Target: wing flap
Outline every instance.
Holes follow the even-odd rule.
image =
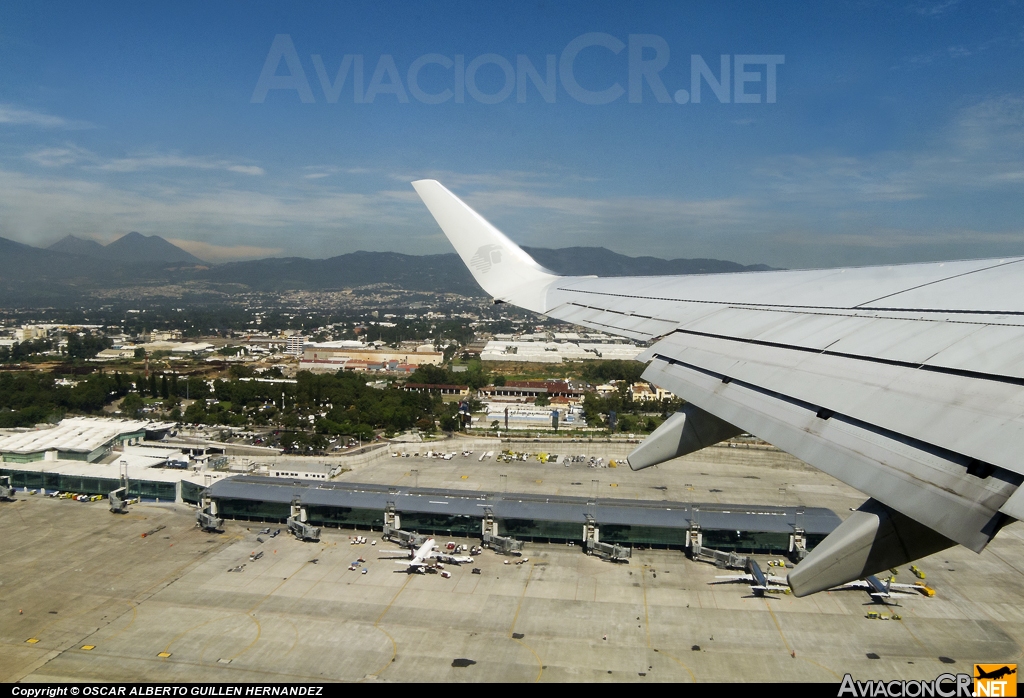
[[[1015,385],[838,356],[744,343],[727,339],[691,335],[677,332],[656,344],[652,352],[828,410],[963,455],[1021,473],[1024,467],[1016,456],[1024,447],[1024,393]]]
[[[939,351],[925,362],[928,365],[956,369],[962,369],[990,375],[1007,376],[1024,380],[1024,328],[1013,325],[987,325],[966,336],[961,340]]]
[[[912,447],[883,433],[837,419],[819,419],[811,405],[801,404],[737,381],[723,383],[722,376],[684,364],[656,357],[644,374],[645,378],[665,387],[722,419],[738,426],[934,529],[945,536],[977,551],[983,548],[1002,523],[999,508],[1019,483],[988,478],[986,482],[963,473],[961,478],[955,478],[955,464],[934,453]]]

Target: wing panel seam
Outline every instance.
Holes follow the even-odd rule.
[[[741,343],[752,345],[770,347],[849,359],[943,374],[989,381],[1020,386],[1024,386],[1024,378],[959,369],[911,362],[832,351],[754,339],[733,337],[691,330],[677,329],[673,334],[685,334]]]
[[[741,308],[746,307],[759,310],[782,312],[797,310],[801,312],[830,310],[839,311],[866,311],[912,313],[957,314],[964,315],[1002,315],[1019,317],[1024,316],[1024,311],[994,310],[967,310],[932,308],[868,307],[852,306],[820,306],[777,304],[765,304],[731,301],[720,301],[613,293],[602,291],[591,291],[558,286],[554,289],[563,292],[652,301],[663,301],[677,303],[687,303],[724,306]],[[916,318],[898,318],[912,320]],[[976,323],[980,324],[996,324],[994,323]]]

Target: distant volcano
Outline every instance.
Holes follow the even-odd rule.
[[[145,236],[137,232],[131,232],[105,246],[92,240],[88,240],[69,235],[51,245],[48,249],[60,252],[121,262],[206,264],[201,260],[157,235]]]

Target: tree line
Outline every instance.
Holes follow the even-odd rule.
[[[93,358],[101,351],[112,346],[111,340],[105,337],[88,333],[72,333],[67,335],[66,347],[62,351],[62,357],[72,360],[80,360]],[[48,338],[38,338],[17,343],[10,347],[0,347],[0,363],[18,363],[31,360],[35,357],[46,354],[54,350],[57,345],[54,341]]]
[[[109,403],[128,394],[133,387],[132,381],[123,374],[94,374],[72,386],[58,384],[57,377],[49,373],[26,372],[22,373],[0,372],[0,428],[30,427],[38,423],[59,420],[68,412],[89,414],[99,412]]]

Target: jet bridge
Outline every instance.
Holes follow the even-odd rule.
[[[631,547],[599,542],[599,528],[595,518],[587,513],[583,530],[585,551],[589,555],[595,555],[614,562],[627,561],[631,556]]]
[[[127,485],[121,487],[108,493],[109,509],[112,513],[120,514],[124,514],[128,512],[128,504]]]
[[[384,523],[382,535],[383,539],[396,543],[404,547],[417,548],[423,545],[430,536],[402,530],[400,527],[401,523],[400,516],[396,509],[394,502],[388,501],[385,508],[384,515]]]
[[[507,537],[485,533],[482,537],[482,545],[491,549],[497,553],[518,556],[522,555],[523,542],[510,537]]]
[[[404,547],[417,548],[423,545],[429,537],[429,536],[399,529],[392,528],[385,522],[382,535],[382,538],[400,545]]]
[[[702,545],[703,538],[700,525],[697,521],[693,519],[687,532],[686,543],[693,560],[712,563],[718,568],[741,569],[746,569],[750,557],[731,552],[716,550]],[[791,551],[792,549],[792,537],[791,539]]]
[[[11,485],[11,480],[9,476],[0,476],[0,500],[13,500],[15,496],[14,489]]]
[[[721,551],[705,547],[698,546],[693,549],[693,560],[712,563],[718,568],[739,569],[746,569],[748,564],[751,560],[750,556],[739,555],[733,552],[729,552]]]
[[[308,523],[308,517],[306,508],[302,505],[300,500],[296,496],[291,503],[291,514],[287,520],[287,524],[289,529],[297,539],[301,541],[316,542],[320,541],[321,528]]]
[[[485,507],[481,526],[482,530],[481,537],[483,547],[487,547],[498,553],[518,556],[522,555],[523,542],[513,538],[499,535],[498,524],[494,517],[493,510],[489,507]]]

